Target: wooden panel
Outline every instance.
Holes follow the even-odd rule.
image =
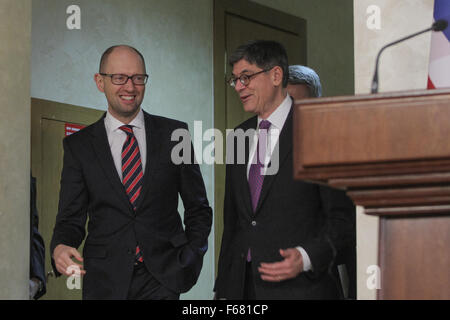
[[[423,173],[431,172],[430,173],[450,172],[450,160],[437,160],[433,161],[409,161],[393,163],[380,163],[360,164],[336,166],[331,165],[329,166],[303,167],[299,161],[294,164],[294,174],[296,178],[310,180],[324,180],[341,178],[366,177],[380,176],[385,177],[391,175],[401,175]],[[294,157],[294,162],[297,156],[295,152]]]
[[[407,210],[419,206],[424,207],[450,205],[450,144],[447,140],[450,135],[450,90],[443,89],[434,91],[417,91],[349,97],[339,97],[300,101],[300,105],[296,106],[294,117],[294,176],[299,179],[325,183],[331,186],[347,190],[354,203],[366,207],[373,214],[407,214]],[[436,213],[441,212],[427,209],[420,212]]]
[[[356,204],[365,206],[365,214],[381,216],[379,252],[379,258],[382,275],[379,299],[450,299],[450,142],[450,89],[427,91],[415,91],[353,97],[337,97],[304,101],[296,107],[294,115],[294,176],[298,179],[306,179],[344,189]]]
[[[437,186],[435,187],[424,187],[396,188],[392,188],[368,190],[364,190],[348,191],[347,194],[356,204],[366,207],[380,207],[384,206],[407,205],[436,204],[443,204],[450,203],[450,186]]]
[[[380,252],[381,284],[380,299],[450,299],[450,252],[449,248],[450,238],[450,216],[438,217],[394,218],[382,218],[380,226]]]
[[[428,96],[394,97],[382,99],[365,98],[353,99],[324,104],[304,105],[300,103],[298,107],[300,112],[298,138],[299,144],[300,162],[305,166],[331,165],[349,163],[387,162],[426,159],[438,159],[450,157],[450,144],[447,139],[450,135],[450,126],[448,120],[450,116],[450,93],[438,95]]]
[[[446,215],[450,210],[450,205],[418,205],[420,206],[416,206],[390,207],[365,208],[364,213],[369,215],[384,216],[417,216],[430,215],[428,216],[435,215]]]
[[[450,184],[450,173],[442,172],[437,173],[423,174],[394,175],[384,176],[373,176],[375,177],[368,176],[357,178],[329,179],[329,185],[338,188],[354,188],[359,187],[363,188],[372,187],[395,186],[401,186],[431,184],[441,184],[445,183]]]

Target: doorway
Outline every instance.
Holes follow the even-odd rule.
[[[103,115],[103,111],[46,100],[31,98],[31,160],[32,174],[36,178],[37,194],[36,199],[39,217],[39,231],[44,239],[45,247],[45,267],[47,278],[47,293],[40,299],[74,300],[81,299],[81,290],[75,284],[67,286],[68,277],[64,276],[56,278],[52,270],[51,261],[50,243],[58,209],[60,183],[63,160],[63,148],[62,141],[64,137],[80,128],[96,121]],[[83,243],[79,250],[82,251]]]

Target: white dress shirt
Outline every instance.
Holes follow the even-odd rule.
[[[115,118],[108,110],[104,120],[108,140],[115,166],[120,179],[122,182],[122,156],[121,156],[123,145],[127,137],[127,134],[119,128],[125,124]],[[141,108],[137,116],[128,124],[133,126],[133,131],[138,144],[140,153],[143,173],[145,172],[146,158],[146,139],[144,115]]]
[[[292,99],[288,94],[283,101],[267,119],[271,124],[271,125],[268,131],[268,135],[266,150],[270,150],[270,152],[266,152],[264,163],[264,171],[266,171],[271,158],[271,156],[279,139],[280,134],[289,113],[292,105]],[[257,129],[255,132],[250,149],[249,154],[249,160],[247,168],[247,179],[248,179],[250,167],[256,151],[257,146],[258,138],[259,127],[260,123],[263,119],[258,116],[257,123]],[[300,252],[302,256],[303,260],[303,271],[308,271],[313,269],[311,263],[310,259],[307,253],[301,246],[296,247]]]

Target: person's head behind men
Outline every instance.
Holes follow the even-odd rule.
[[[143,100],[145,91],[145,84],[147,79],[145,63],[143,56],[139,51],[132,47],[123,45],[109,47],[103,54],[100,61],[99,72],[95,74],[94,78],[98,89],[105,94],[108,104],[108,110],[113,116],[124,123],[128,123],[136,116],[140,109],[140,106]]]
[[[288,81],[288,60],[286,50],[280,43],[274,41],[259,40],[252,41],[238,47],[230,57],[229,62],[233,69],[230,83],[238,93],[243,105],[245,111],[254,113],[265,119],[280,105],[286,96],[286,89]]]
[[[296,100],[315,97],[322,97],[322,88],[319,76],[317,74],[314,70],[308,67],[300,65],[290,65],[289,68],[288,93]]]

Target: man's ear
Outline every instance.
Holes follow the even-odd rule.
[[[103,76],[102,76],[98,73],[97,72],[94,76],[94,80],[96,83],[97,87],[100,92],[104,92],[104,80]]]
[[[282,85],[283,77],[283,71],[281,67],[279,66],[275,66],[272,70],[272,81],[274,86],[278,86]]]

